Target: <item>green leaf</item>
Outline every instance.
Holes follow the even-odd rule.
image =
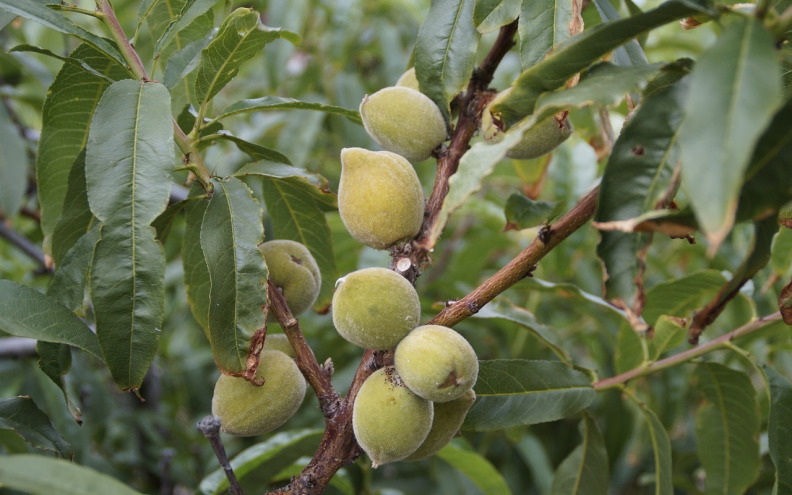
[[[588,406],[595,398],[596,394],[588,377],[582,373],[572,369],[560,362],[516,360],[491,360],[481,361],[478,379],[474,389],[478,398],[465,418],[464,429],[481,431],[554,421],[576,413]]]
[[[97,36],[74,24],[61,13],[48,7],[41,3],[33,0],[0,0],[0,10],[4,10],[38,23],[46,27],[62,33],[74,35],[91,45],[122,66],[126,66],[124,59],[114,45],[105,39]]]
[[[599,224],[636,218],[652,209],[669,194],[673,173],[679,159],[678,140],[680,123],[684,115],[683,104],[688,88],[690,78],[683,78],[676,83],[656,92],[644,100],[627,124],[615,144],[605,169],[600,186],[597,211],[594,218]],[[639,234],[610,231],[602,231],[602,238],[597,250],[599,256],[603,261],[607,276],[605,283],[607,299],[620,299],[631,306],[637,294],[635,281],[639,268],[639,262],[636,254],[646,242],[645,237]],[[676,65],[667,68],[669,72],[677,71],[683,76],[686,70],[683,66]]]
[[[287,109],[316,111],[343,116],[352,122],[362,125],[362,121],[358,111],[337,106],[314,102],[307,102],[294,99],[274,96],[265,96],[260,98],[252,99],[240,100],[232,104],[223,110],[215,119],[219,120],[234,115],[247,112],[287,110]]]
[[[83,149],[76,158],[69,172],[66,193],[61,215],[56,224],[52,236],[52,253],[57,269],[68,253],[81,237],[85,235],[96,222],[89,206],[86,187],[85,172],[85,149]]]
[[[242,372],[246,370],[252,335],[264,326],[265,318],[262,310],[266,303],[266,282],[268,271],[262,253],[258,248],[264,237],[261,208],[246,185],[238,179],[230,178],[224,180],[213,180],[215,191],[206,208],[200,232],[200,242],[205,258],[210,280],[208,323],[211,347],[217,366],[222,370],[230,372]]]
[[[789,379],[764,364],[763,369],[769,381],[771,400],[768,424],[768,438],[770,455],[776,468],[774,494],[792,493],[792,384]]]
[[[53,427],[48,416],[40,409],[30,397],[24,396],[0,398],[0,428],[13,430],[29,444],[38,449],[46,450],[54,452],[60,457],[71,458],[73,454],[71,447]],[[4,486],[5,482],[4,477],[0,476]]]
[[[652,29],[681,18],[706,11],[704,4],[693,0],[669,0],[651,11],[632,17],[598,25],[569,40],[540,62],[522,73],[512,86],[512,92],[494,109],[502,112],[502,118],[506,124],[510,126],[533,113],[539,96],[546,91],[551,91],[560,87],[570,78],[591,64],[591,62],[606,54],[630,39]]]
[[[155,239],[155,230],[149,225],[165,209],[170,196],[171,180],[170,171],[174,164],[173,134],[169,95],[164,85],[123,79],[110,86],[102,96],[91,124],[86,152],[86,172],[88,200],[92,212],[103,223],[99,240],[95,247],[91,272],[91,294],[96,321],[98,339],[110,371],[119,388],[138,389],[156,352],[164,314],[164,285],[165,257],[163,248]]]
[[[195,88],[197,101],[202,105],[210,100],[227,84],[236,76],[242,64],[254,57],[269,43],[281,37],[294,42],[297,34],[277,28],[271,28],[261,24],[259,13],[247,8],[239,8],[230,14],[220,27],[214,40],[202,51],[197,73]]]
[[[190,202],[185,207],[185,226],[183,236],[181,253],[187,297],[190,308],[195,319],[204,331],[208,339],[208,323],[210,288],[211,284],[207,265],[201,245],[201,226],[209,200],[198,199]],[[203,189],[195,183],[190,190],[190,197],[196,197],[204,194]]]
[[[695,373],[699,383],[699,387],[707,402],[698,411],[696,422],[696,432],[699,456],[706,475],[706,494],[743,494],[759,474],[760,462],[758,438],[760,431],[759,407],[755,391],[749,377],[743,373],[715,363],[704,363],[697,366]]]
[[[469,449],[465,449],[455,442],[451,442],[441,449],[437,454],[438,457],[452,466],[463,474],[479,488],[481,492],[490,495],[509,495],[512,493],[508,485],[499,471],[484,457],[476,452]]]
[[[187,0],[178,15],[174,16],[164,30],[155,45],[154,52],[155,56],[159,56],[164,49],[169,46],[175,37],[213,7],[220,0]]]
[[[774,238],[772,246],[772,251],[770,263],[774,273],[782,276],[788,272],[792,266],[792,229],[788,228],[782,228]]]
[[[239,149],[252,157],[256,160],[265,160],[290,165],[292,164],[288,157],[272,149],[246,141],[240,138],[227,134],[220,134],[217,138],[233,142]]]
[[[672,281],[658,284],[647,291],[646,296],[646,303],[643,313],[644,318],[648,324],[653,325],[663,315],[687,317],[691,311],[699,308],[706,302],[714,297],[726,281],[724,275],[716,270],[702,270]]]
[[[10,219],[14,217],[21,208],[27,186],[27,168],[28,162],[25,144],[19,130],[12,121],[4,105],[0,105],[0,147],[3,151],[0,155],[0,215]]]
[[[521,0],[478,0],[475,6],[473,16],[473,22],[479,33],[484,34],[494,31],[516,20],[520,14],[520,10]]]
[[[521,66],[524,71],[539,62],[556,47],[571,37],[571,24],[573,20],[573,0],[538,0],[536,1],[523,1],[519,16],[518,34]]]
[[[551,202],[534,200],[520,194],[511,194],[507,200],[505,208],[505,213],[507,224],[506,229],[520,230],[535,227],[551,221],[560,214],[563,208],[562,204],[558,202]]]
[[[674,491],[673,481],[672,454],[670,440],[664,426],[660,421],[656,414],[643,403],[638,403],[639,407],[646,420],[654,457],[654,468],[655,484],[654,495],[673,495]]]
[[[647,58],[638,41],[634,39],[627,42],[623,45],[615,49],[612,58],[613,62],[617,65],[625,66],[626,65],[644,65],[648,63]],[[622,18],[609,0],[593,0],[603,22],[615,21]]]
[[[769,123],[782,101],[782,90],[773,36],[755,18],[738,16],[725,29],[715,45],[702,54],[693,70],[686,110],[687,116],[680,130],[680,142],[682,158],[682,185],[688,191],[691,203],[701,226],[711,245],[710,250],[715,251],[731,229],[734,221],[744,173],[748,167],[754,146]],[[706,189],[699,186],[705,183],[710,185]]]
[[[663,315],[658,318],[653,327],[653,336],[649,342],[649,349],[650,359],[657,360],[666,351],[674,348],[684,343],[687,335],[686,328],[673,318]]]
[[[790,200],[790,189],[792,189],[792,174],[788,174],[792,166],[792,126],[788,125],[792,117],[792,99],[789,99],[786,103],[777,113],[758,143],[751,160],[751,164],[745,175],[745,181],[740,194],[738,210],[738,220],[753,219],[759,219],[767,216],[770,211],[777,210]]]
[[[323,211],[337,211],[337,196],[329,190],[329,181],[320,175],[313,173],[301,168],[280,164],[261,161],[246,164],[233,175],[239,177],[262,177],[276,179],[289,179],[296,185],[300,186],[303,191],[308,193],[316,200]]]
[[[57,387],[61,390],[67,405],[69,412],[78,424],[82,424],[82,414],[78,406],[72,400],[69,394],[65,383],[64,378],[71,368],[71,350],[69,346],[64,344],[59,344],[42,341],[36,342],[36,351],[39,356],[38,366]]]
[[[82,235],[64,257],[49,285],[47,295],[72,311],[82,307],[87,276],[91,264],[94,247],[99,238],[100,224],[96,223],[89,231]]]
[[[194,42],[212,36],[214,27],[214,15],[210,8],[193,19],[175,34],[167,45],[163,45],[156,55],[159,61],[170,63],[175,53]],[[173,22],[180,18],[188,4],[194,3],[183,0],[158,0],[149,11],[144,19],[153,38],[160,39]]]
[[[619,330],[616,349],[614,357],[614,368],[617,373],[622,373],[638,367],[648,359],[644,337],[628,325],[622,325]]]
[[[595,421],[588,414],[584,414],[582,430],[582,442],[559,466],[554,477],[551,491],[551,495],[599,495],[607,492],[609,477],[609,469],[608,458],[603,437]]]
[[[479,312],[474,315],[475,318],[497,319],[501,319],[515,323],[526,329],[539,340],[550,348],[553,353],[566,363],[571,363],[572,358],[560,345],[557,337],[552,329],[536,321],[535,316],[527,310],[515,305],[505,297],[497,297],[485,305]]]
[[[322,280],[320,292],[314,305],[315,309],[326,309],[330,303],[335,283],[339,276],[335,263],[331,232],[319,202],[315,198],[316,187],[309,183],[303,177],[294,177],[279,179],[268,177],[262,178],[264,200],[269,214],[272,219],[275,238],[297,241],[306,246],[315,259],[319,268]]]
[[[77,160],[79,154],[86,146],[91,119],[102,95],[110,83],[106,78],[117,79],[128,77],[126,70],[116,62],[89,45],[83,43],[72,53],[71,58],[94,69],[96,73],[106,75],[102,77],[70,64],[63,65],[50,87],[42,111],[42,130],[37,153],[36,172],[39,201],[41,208],[41,227],[45,237],[45,250],[54,252],[55,248],[50,249],[53,233],[65,208],[64,201],[69,198],[69,205],[80,196],[68,189],[72,179],[71,170],[83,162]],[[63,232],[72,232],[67,228]]]
[[[554,293],[562,297],[575,299],[595,306],[606,310],[623,318],[625,322],[630,322],[624,311],[614,306],[603,299],[580,289],[577,285],[570,283],[555,283],[532,277],[524,280],[521,284],[528,286],[533,290],[539,290]]]
[[[86,325],[69,310],[52,299],[31,288],[6,280],[0,279],[0,330],[14,336],[30,338],[50,342],[67,344],[80,348],[97,358],[102,359],[102,355],[96,337]]]
[[[416,75],[422,92],[435,102],[448,123],[450,119],[450,103],[467,85],[473,72],[476,53],[480,36],[473,23],[475,0],[434,0],[426,19],[419,29],[415,49],[415,61]]]
[[[141,495],[116,479],[87,467],[82,466],[63,460],[59,460],[37,455],[24,454],[0,457],[0,477],[3,481],[3,486],[13,489],[21,490],[32,495],[51,495],[55,493],[62,495],[84,495],[90,493],[100,493],[104,495]]]
[[[242,482],[244,489],[245,479],[248,475],[253,475],[263,483],[267,482],[274,476],[301,456],[314,454],[322,436],[322,430],[308,429],[280,432],[274,435],[266,441],[255,445],[241,452],[231,460],[231,465],[236,475]],[[199,490],[202,495],[218,495],[225,492],[229,485],[225,474],[222,469],[218,469],[200,482]]]

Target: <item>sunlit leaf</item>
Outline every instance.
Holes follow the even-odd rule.
[[[570,24],[573,20],[573,6],[574,0],[538,0],[536,1],[523,1],[519,12],[520,16],[518,30],[521,67],[525,70],[540,62],[552,49],[572,37]]]
[[[480,33],[485,34],[496,30],[516,20],[520,13],[521,0],[480,0],[476,2],[473,17],[473,21],[475,26]]]

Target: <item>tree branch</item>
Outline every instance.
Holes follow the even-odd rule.
[[[198,430],[208,439],[223,470],[229,482],[229,492],[233,495],[245,495],[239,483],[231,466],[219,433],[221,424],[220,419],[213,416],[207,416],[197,424]]]
[[[45,273],[52,274],[53,272],[52,268],[48,266],[43,252],[34,244],[29,239],[6,226],[4,222],[0,221],[0,237],[6,239],[11,244],[16,247],[40,266],[40,270]]]

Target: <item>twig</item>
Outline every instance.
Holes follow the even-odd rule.
[[[37,355],[36,348],[36,340],[23,337],[5,337],[0,339],[0,358],[7,358],[31,357]]]
[[[220,419],[213,416],[207,416],[197,424],[198,430],[208,439],[223,470],[229,482],[229,490],[232,495],[245,495],[235,475],[231,466],[219,433],[221,424]]]
[[[45,273],[51,274],[53,273],[52,268],[47,265],[43,252],[27,238],[6,226],[4,222],[0,221],[0,236],[16,247],[40,266],[40,270]]]
[[[619,375],[598,381],[592,385],[595,390],[600,391],[619,387],[631,380],[664,370],[699,357],[712,351],[726,347],[734,340],[759,330],[772,323],[781,319],[781,314],[777,312],[750,322],[732,331],[702,345],[647,365],[642,365]]]
[[[547,227],[516,257],[500,270],[463,298],[449,304],[428,323],[441,325],[450,327],[478,312],[483,306],[495,297],[530,274],[535,268],[537,262],[571,234],[576,231],[592,217],[596,209],[599,188],[597,187],[581,199],[578,204],[552,225]]]

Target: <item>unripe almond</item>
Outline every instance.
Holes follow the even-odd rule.
[[[416,461],[434,455],[456,436],[463,423],[467,413],[476,399],[475,392],[470,388],[459,398],[448,402],[434,403],[434,416],[431,430],[423,444],[413,453],[408,456],[404,461]]]
[[[397,86],[405,87],[419,91],[419,85],[414,67],[409,69],[397,80],[396,85]]]
[[[346,228],[353,237],[363,244],[376,249],[385,249],[399,242],[408,240],[415,236],[420,229],[424,211],[424,197],[420,182],[411,164],[401,156],[385,151],[376,152],[358,148],[344,148],[341,153],[342,170],[338,193],[338,205],[341,218]]]
[[[317,264],[310,252],[303,244],[289,240],[272,240],[259,245],[269,269],[269,278],[275,286],[282,290],[288,306],[293,316],[297,316],[310,308],[318,296],[321,286],[321,275]]]
[[[386,150],[399,154],[411,162],[417,162],[428,158],[433,150],[445,141],[447,134],[446,125],[440,110],[434,102],[418,90],[403,86],[391,86],[365,97],[359,108],[364,126],[369,135]]]

